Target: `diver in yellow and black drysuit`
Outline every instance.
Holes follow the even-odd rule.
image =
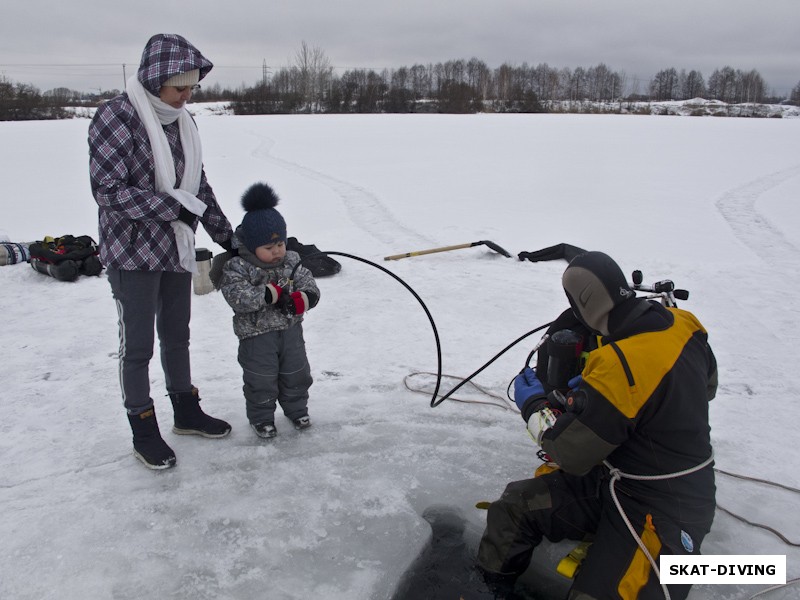
[[[578,336],[588,351],[581,373],[570,381],[561,402],[541,377],[547,367],[547,354],[540,351],[536,372],[528,366],[515,380],[515,399],[532,435],[554,468],[550,473],[508,484],[501,498],[490,505],[477,563],[494,590],[512,590],[517,577],[526,570],[535,547],[545,538],[553,542],[565,539],[593,541],[570,589],[569,600],[611,599],[634,600],[665,598],[649,558],[657,565],[659,554],[698,554],[701,542],[710,529],[715,511],[715,490],[708,406],[718,387],[716,361],[702,325],[691,313],[637,297],[616,262],[602,252],[587,252],[572,259],[561,280],[572,309],[553,322],[549,334],[568,328]],[[690,586],[668,586],[672,600],[686,598]],[[641,550],[633,533],[643,542],[651,558]],[[626,476],[656,476],[643,482]]]

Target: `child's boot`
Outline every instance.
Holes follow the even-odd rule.
[[[299,418],[292,420],[296,430],[302,430],[311,427],[310,417],[306,415]]]
[[[251,426],[257,435],[262,438],[274,438],[277,434],[277,430],[273,422],[262,422],[260,423],[251,423]]]

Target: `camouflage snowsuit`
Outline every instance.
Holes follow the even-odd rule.
[[[286,288],[291,271],[300,261],[300,255],[288,250],[285,257],[278,265],[268,265],[260,261],[242,244],[238,247],[239,255],[228,260],[224,266],[220,288],[226,300],[234,310],[233,329],[239,340],[238,360],[243,370],[243,389],[248,420],[253,424],[273,422],[277,401],[289,419],[294,420],[307,415],[308,390],[313,382],[306,354],[302,325],[303,315],[287,316],[280,309],[266,301],[267,284],[272,283]],[[292,291],[303,291],[308,295],[310,309],[318,303],[320,292],[310,271],[300,264],[295,274]]]

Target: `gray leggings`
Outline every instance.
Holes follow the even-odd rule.
[[[149,364],[154,350],[154,330],[158,332],[161,354],[161,362],[168,392],[182,392],[191,390],[191,378],[189,348],[191,305],[191,273],[131,271],[108,268],[107,275],[118,310],[120,343],[119,352],[119,376],[124,406],[129,414],[140,414],[154,405],[150,395]]]
[[[246,413],[250,423],[274,422],[274,415],[277,401],[281,406],[285,415],[293,420],[307,415],[308,390],[313,382],[306,354],[302,325],[298,323],[285,330],[269,332],[240,340],[238,358],[243,370],[243,389],[246,405]]]

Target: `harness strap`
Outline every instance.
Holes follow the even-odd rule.
[[[609,470],[611,477],[609,485],[609,490],[615,505],[627,528],[650,563],[657,577],[660,579],[660,571],[655,560],[634,528],[620,503],[615,490],[616,482],[624,478],[641,481],[651,481],[672,479],[695,473],[710,465],[714,459],[713,449],[708,459],[693,467],[677,472],[659,475],[638,475],[626,473],[614,467],[607,461],[602,462]],[[661,584],[662,589],[666,600],[671,600],[666,584]]]

